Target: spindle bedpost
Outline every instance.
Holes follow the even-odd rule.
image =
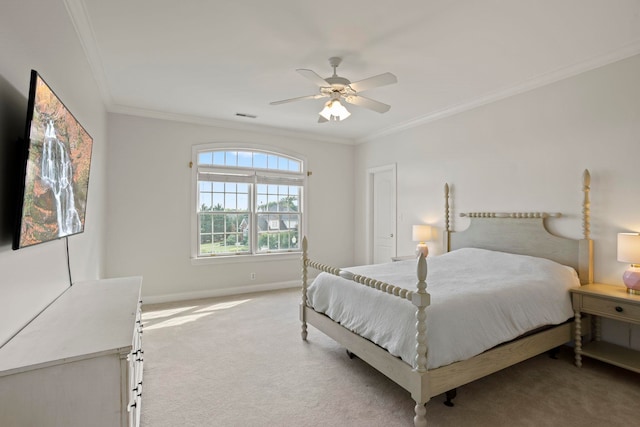
[[[589,171],[585,169],[583,176],[583,191],[584,195],[583,202],[583,239],[590,239],[590,181],[591,179]]]
[[[590,199],[590,186],[591,178],[589,170],[585,169],[583,175],[583,184],[582,189],[583,193],[582,214],[582,221],[583,237],[579,242],[579,257],[581,261],[578,272],[581,279],[581,284],[586,284],[593,283],[593,242],[590,237],[590,223],[591,219],[590,214],[590,208],[591,204]]]
[[[448,183],[445,183],[444,187],[445,197],[444,196],[445,202],[445,219],[444,244],[444,248],[445,252],[450,252],[450,235],[451,231],[450,224],[450,207],[449,205],[450,191]]]
[[[427,356],[428,350],[426,330],[427,329],[426,318],[426,309],[430,303],[430,295],[427,291],[427,285],[426,281],[427,275],[427,264],[426,259],[421,252],[417,264],[417,278],[418,276],[417,291],[412,294],[412,302],[416,307],[416,354],[415,358],[416,366],[413,370],[419,373],[427,373]],[[414,423],[416,427],[427,427],[426,416],[425,402],[422,396],[416,399]]]
[[[307,286],[308,270],[307,266],[308,258],[308,245],[307,238],[308,237],[304,236],[302,242],[302,299],[300,309],[300,319],[302,323],[301,334],[302,340],[307,341],[307,328],[306,315],[305,308],[307,304]]]
[[[587,258],[580,266],[579,276],[581,277],[581,284],[593,283],[593,243],[590,237],[590,188],[591,178],[589,170],[585,169],[583,175],[583,184],[582,189],[583,193],[582,214],[582,220],[583,238],[580,242],[579,252],[581,260]],[[575,310],[574,315],[575,319],[574,324],[575,366],[582,367],[582,316],[580,310]],[[599,317],[596,317],[596,331],[599,327]]]

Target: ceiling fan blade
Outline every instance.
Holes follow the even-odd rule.
[[[307,69],[297,69],[296,71],[301,75],[320,87],[331,87],[331,84],[321,77],[318,74],[311,70]]]
[[[383,74],[382,74],[351,83],[350,86],[354,91],[359,92],[378,87],[391,84],[397,83],[397,78],[393,73],[388,72]]]
[[[325,123],[329,121],[324,117],[320,115],[319,114],[318,123]]]
[[[316,99],[324,97],[328,96],[327,95],[321,94],[314,94],[316,95],[311,95],[299,97],[288,99],[277,101],[271,102],[270,105],[277,105],[291,102],[303,100],[308,99]]]
[[[375,111],[379,113],[383,113],[387,112],[390,108],[390,106],[386,104],[362,96],[356,95],[352,95],[344,98],[346,102]]]

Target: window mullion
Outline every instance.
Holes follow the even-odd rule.
[[[252,237],[251,240],[251,253],[256,255],[258,248],[258,230],[257,207],[257,176],[254,175],[252,184],[250,188],[251,196],[251,219],[250,228]]]

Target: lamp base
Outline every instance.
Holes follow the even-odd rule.
[[[623,273],[623,282],[627,288],[627,292],[631,294],[640,295],[640,267],[637,265],[633,265]]]
[[[428,246],[424,243],[420,242],[416,247],[416,253],[415,251],[416,257],[419,257],[421,253],[422,253],[425,258],[428,256],[428,252],[429,252]]]

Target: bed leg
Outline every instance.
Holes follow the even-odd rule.
[[[301,336],[303,341],[307,341],[307,327],[306,316],[305,311],[306,307],[303,303],[300,306],[300,310],[301,330]]]
[[[352,359],[356,358],[357,356],[353,353],[347,349],[346,352],[349,358]]]
[[[453,388],[455,389],[450,390],[445,393],[446,401],[445,399],[444,405],[448,406],[449,407],[453,407],[454,405],[453,401],[452,401],[457,395],[457,389]]]
[[[574,344],[575,360],[575,365],[580,368],[582,365],[582,342],[581,319],[581,311],[575,311],[575,340]]]
[[[414,426],[417,427],[427,427],[426,415],[426,411],[425,404],[423,403],[416,402],[415,409]]]
[[[561,347],[556,347],[548,351],[548,354],[551,359],[558,359],[558,354],[560,351]]]

